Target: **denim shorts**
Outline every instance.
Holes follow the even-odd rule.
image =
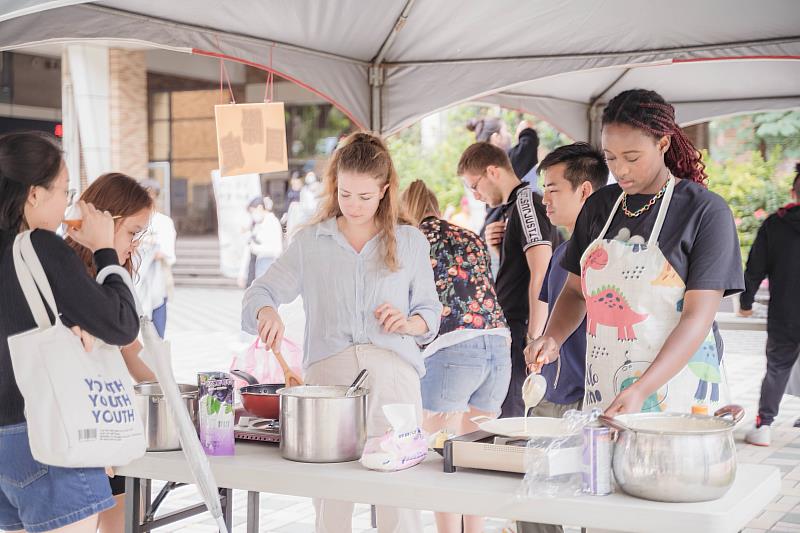
[[[486,412],[499,412],[508,390],[511,373],[510,342],[508,338],[497,335],[484,335],[439,350],[425,359],[426,373],[421,380],[423,407],[427,411],[448,413],[467,411],[470,406]]]
[[[23,529],[32,533],[52,530],[77,522],[114,506],[115,502],[112,497],[108,479],[103,468],[65,468],[45,465],[33,459],[30,450],[26,423],[0,427],[0,530],[10,531]]]

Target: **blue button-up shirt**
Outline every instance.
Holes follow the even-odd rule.
[[[426,372],[419,345],[431,342],[438,333],[442,308],[435,287],[427,240],[417,228],[403,224],[396,228],[397,254],[401,267],[393,273],[385,265],[381,235],[373,237],[358,254],[339,230],[335,217],[300,230],[286,250],[246,292],[243,303],[242,326],[245,331],[257,335],[257,311],[266,306],[277,308],[301,295],[306,316],[304,354],[305,368],[356,344],[370,344],[393,351],[416,368],[421,377]],[[386,333],[376,319],[374,312],[382,303],[388,303],[408,316],[418,315],[426,322],[429,332],[419,337]]]

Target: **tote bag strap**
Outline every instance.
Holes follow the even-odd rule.
[[[18,280],[37,326],[41,328],[46,328],[52,325],[45,308],[42,296],[55,317],[56,323],[60,322],[57,309],[51,288],[30,239],[30,230],[16,236],[12,251],[14,265]]]
[[[119,265],[109,265],[100,270],[96,276],[96,280],[99,284],[103,284],[109,275],[118,275],[126,285],[131,293],[134,301],[137,314],[140,318],[143,317],[143,313],[141,305],[136,293],[130,273],[121,266]]]

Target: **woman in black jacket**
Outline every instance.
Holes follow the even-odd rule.
[[[56,233],[71,197],[67,172],[59,148],[46,137],[33,133],[15,133],[0,137],[0,338],[0,467],[0,530],[55,531],[68,527],[70,532],[96,532],[98,513],[114,505],[106,475],[102,468],[64,468],[41,464],[33,459],[29,446],[23,400],[15,380],[7,340],[9,336],[33,329],[36,325],[17,279],[12,256],[12,247],[16,235],[29,229],[34,230],[31,239],[51,287],[63,323],[80,335],[88,349],[94,336],[112,345],[128,345],[137,337],[139,325],[132,294],[118,275],[110,275],[102,286],[94,281],[77,255]],[[120,264],[114,248],[114,223],[110,214],[99,211],[89,204],[81,203],[82,224],[80,229],[69,229],[69,236],[93,252],[96,269]]]

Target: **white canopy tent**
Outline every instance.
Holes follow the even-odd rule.
[[[544,118],[576,139],[593,138],[599,108],[620,90],[637,86],[656,89],[676,105],[680,122],[693,123],[721,115],[800,106],[800,4],[795,0],[773,0],[766,3],[747,0],[674,0],[668,4],[645,4],[636,0],[570,1],[524,0],[334,0],[240,0],[220,3],[216,0],[106,0],[3,0],[0,4],[0,50],[11,50],[37,44],[91,40],[120,41],[239,61],[267,70],[310,89],[343,110],[357,125],[390,134],[434,112],[464,101],[481,100],[529,111]]]

